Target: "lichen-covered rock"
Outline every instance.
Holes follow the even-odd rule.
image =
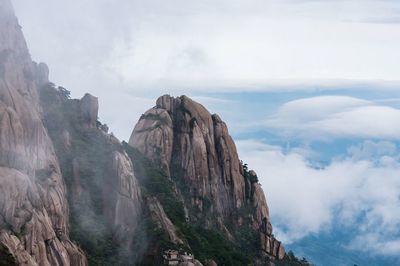
[[[158,99],[155,107],[147,111],[140,119],[133,131],[128,144],[138,150],[148,158],[159,165],[172,180],[179,180],[177,188],[182,191],[177,193],[185,196],[184,203],[188,209],[192,210],[189,214],[191,221],[202,220],[205,227],[213,224],[230,239],[234,241],[235,232],[229,231],[225,225],[232,223],[237,227],[244,225],[243,219],[248,219],[248,215],[240,215],[249,207],[255,210],[250,214],[253,231],[259,233],[264,221],[269,222],[269,212],[263,191],[257,181],[257,174],[253,171],[249,172],[249,178],[245,177],[243,167],[240,162],[234,142],[229,133],[226,125],[217,114],[212,115],[200,104],[185,96],[176,98],[166,95]],[[274,243],[279,243],[271,248],[261,247],[272,257],[278,257],[280,243],[273,236],[271,231],[266,232],[269,239]],[[262,245],[266,245],[264,234],[260,235]]]
[[[82,251],[75,245],[69,241],[68,206],[65,194],[65,189],[59,165],[52,144],[42,123],[39,110],[35,64],[31,60],[26,44],[9,0],[0,0],[0,149],[0,222],[0,243],[7,248],[20,265],[69,265],[73,262],[77,265],[86,265],[86,260]]]

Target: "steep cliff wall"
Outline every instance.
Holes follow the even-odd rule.
[[[0,148],[0,243],[14,258],[19,265],[86,265],[86,260],[82,251],[69,240],[69,225],[68,220],[69,210],[66,198],[65,188],[57,158],[51,141],[41,121],[37,89],[37,83],[42,82],[37,79],[39,68],[31,59],[26,44],[9,0],[0,0]]]
[[[117,265],[132,265],[140,254],[132,249],[135,232],[142,215],[142,205],[140,188],[134,172],[132,161],[124,151],[118,139],[104,130],[105,126],[98,121],[98,99],[88,93],[80,100],[69,98],[69,93],[66,89],[61,87],[55,88],[53,84],[49,83],[40,87],[40,101],[43,111],[43,121],[55,146],[57,155],[60,161],[62,173],[69,192],[68,199],[71,210],[71,238],[79,243],[86,252],[91,265],[108,265],[117,263]]]
[[[157,164],[176,185],[177,197],[182,196],[182,201],[188,212],[188,223],[200,223],[207,228],[217,228],[233,241],[241,242],[241,237],[237,233],[241,229],[250,226],[251,231],[260,236],[258,245],[263,254],[271,259],[284,257],[284,250],[280,242],[276,240],[272,234],[268,208],[263,191],[258,183],[250,176],[256,174],[246,172],[238,157],[235,145],[228,132],[227,126],[218,115],[212,115],[201,105],[184,96],[174,98],[167,95],[159,98],[155,107],[146,112],[140,119],[132,133],[129,144]]]

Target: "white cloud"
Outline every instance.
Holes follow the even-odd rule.
[[[233,103],[237,103],[232,100],[215,97],[203,96],[193,96],[192,99],[204,105],[216,105],[216,106],[220,104]]]
[[[48,63],[52,81],[71,90],[74,97],[89,92],[100,97],[102,115],[119,136],[127,136],[126,129],[113,122],[128,114],[127,108],[120,108],[118,98],[131,99],[125,95],[134,94],[138,97],[147,98],[167,93],[186,94],[221,91],[225,92],[257,90],[270,91],[306,90],[313,91],[338,87],[359,89],[396,90],[400,88],[398,63],[400,59],[400,24],[393,23],[398,17],[399,2],[368,0],[361,3],[357,0],[345,1],[239,0],[195,1],[173,0],[169,1],[153,0],[143,1],[133,0],[84,0],[59,1],[49,0],[35,1],[13,0],[15,8],[34,59]],[[137,106],[137,101],[128,102],[124,99],[125,106]],[[136,121],[137,115],[132,114],[132,119]],[[115,106],[105,110],[104,106]]]
[[[66,2],[46,0],[40,2],[13,0],[34,58],[50,63],[53,81],[77,90],[86,90],[85,83],[92,87],[105,87],[94,78],[108,71],[121,81],[119,88],[141,91],[150,89],[158,91],[166,87],[177,90],[234,90],[253,89],[272,90],[309,88],[316,84],[318,88],[350,83],[345,79],[354,79],[358,85],[366,81],[393,88],[393,80],[398,80],[400,75],[399,68],[400,24],[393,23],[399,17],[400,4],[396,1],[365,0],[333,1],[251,0],[185,1],[181,0],[163,1],[159,0],[141,1],[74,0]],[[96,75],[87,75],[88,70]],[[394,82],[398,89],[399,82]]]
[[[128,141],[134,127],[138,121],[141,115],[154,106],[157,99],[153,98],[137,97],[124,93],[112,94],[111,95],[106,92],[102,92],[99,96],[100,105],[99,116],[102,123],[106,123],[110,128],[110,131],[114,133],[121,141],[123,140]]]
[[[272,218],[275,223],[275,231],[279,238],[288,243],[302,238],[310,234],[329,230],[333,227],[352,228],[356,233],[356,238],[349,243],[349,247],[379,254],[394,255],[398,254],[400,238],[398,234],[400,227],[400,179],[399,175],[400,167],[399,158],[393,155],[393,144],[382,142],[366,142],[352,150],[358,150],[357,156],[353,157],[354,152],[346,157],[339,160],[332,161],[329,165],[321,169],[313,168],[305,157],[292,151],[285,154],[280,148],[268,145],[252,140],[237,141],[240,157],[257,171],[268,201]],[[365,155],[379,156],[378,160],[359,159],[360,151],[367,151]],[[381,151],[388,151],[388,155]],[[363,241],[368,238],[372,241]],[[378,247],[388,247],[383,249]]]
[[[400,109],[377,104],[373,102],[346,96],[322,96],[320,97],[307,98],[289,102],[281,106],[275,115],[264,123],[267,128],[280,130],[290,136],[295,136],[307,139],[329,139],[333,137],[346,137],[350,138],[354,137],[396,139],[400,139]]]
[[[379,255],[380,252],[387,255],[394,254],[400,254],[400,240],[389,240],[380,236],[376,234],[366,234],[368,235],[361,236],[355,239],[355,240],[352,244],[348,246],[351,249],[358,250],[362,250],[366,252],[370,252],[370,254],[375,255]]]

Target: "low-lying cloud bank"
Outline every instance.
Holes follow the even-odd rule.
[[[400,183],[400,164],[396,144],[385,141],[376,142],[370,141],[351,147],[346,155],[339,159],[334,160],[324,168],[315,168],[310,162],[304,152],[293,150],[286,153],[278,146],[271,146],[255,140],[243,140],[237,142],[238,148],[241,158],[257,171],[266,194],[275,228],[275,234],[286,243],[291,243],[314,233],[319,233],[337,228],[349,229],[353,231],[355,237],[347,244],[348,248],[364,251],[379,255],[396,255],[400,254]]]
[[[338,137],[351,138],[396,139],[400,139],[400,109],[357,98],[346,96],[320,96],[318,97],[306,98],[292,101],[282,105],[274,116],[264,122],[263,126],[268,128],[282,131],[285,135],[312,140],[327,140]]]

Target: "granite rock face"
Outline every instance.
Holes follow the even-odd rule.
[[[233,141],[227,133],[226,125],[216,115],[211,116],[205,108],[187,97],[173,98],[165,95],[157,100],[157,106],[151,109],[144,114],[136,126],[128,143],[154,161],[159,161],[169,176],[179,172],[187,184],[191,195],[191,203],[197,207],[200,212],[204,209],[204,198],[213,199],[213,212],[222,217],[226,217],[235,209],[242,207],[245,201],[244,180],[240,172],[240,164]]]
[[[268,208],[263,191],[258,183],[245,178],[243,167],[237,153],[235,144],[229,133],[226,125],[217,114],[211,115],[204,107],[185,96],[176,98],[166,95],[158,99],[155,107],[147,111],[140,119],[133,131],[128,144],[138,150],[148,158],[159,165],[165,171],[167,176],[176,182],[182,183],[179,194],[185,195],[184,203],[191,211],[188,218],[193,221],[205,220],[206,225],[217,225],[230,239],[234,240],[234,232],[230,232],[224,225],[233,222],[234,226],[240,227],[243,223],[244,216],[239,213],[250,206],[253,210],[251,217],[253,230],[260,235],[260,245],[266,256],[273,258],[283,258],[284,249],[272,234],[272,227],[267,230],[262,230],[265,223],[270,226]],[[256,174],[250,171],[249,175]]]
[[[40,88],[40,96],[43,113],[43,121],[56,148],[56,154],[61,162],[62,170],[69,193],[68,198],[71,210],[71,222],[75,229],[75,236],[83,242],[82,248],[89,249],[88,258],[93,260],[94,255],[97,260],[106,259],[90,252],[98,241],[112,241],[110,245],[121,246],[129,250],[136,229],[142,214],[142,206],[141,193],[131,160],[124,150],[119,140],[104,129],[104,125],[97,121],[98,102],[96,97],[87,94],[81,99],[70,99],[65,92],[64,88],[59,88],[49,85]],[[105,253],[105,250],[95,252]],[[115,260],[120,259],[117,254]]]
[[[134,174],[133,166],[131,161],[126,152],[114,151],[112,156],[109,175],[108,173],[104,185],[108,188],[104,191],[105,207],[105,212],[114,231],[115,237],[121,240],[133,235],[136,228],[141,217],[142,204],[141,199],[141,194],[138,182]]]
[[[42,123],[38,101],[37,80],[37,68],[31,59],[26,44],[9,0],[0,0],[0,151],[0,242],[14,257],[19,265],[86,265],[86,259],[82,251],[69,240],[69,228],[68,219],[69,211],[64,184],[59,165],[52,143]]]
[[[85,128],[96,128],[96,125],[98,117],[98,108],[99,110],[98,98],[86,93],[82,99],[80,101],[80,117],[82,124]]]

